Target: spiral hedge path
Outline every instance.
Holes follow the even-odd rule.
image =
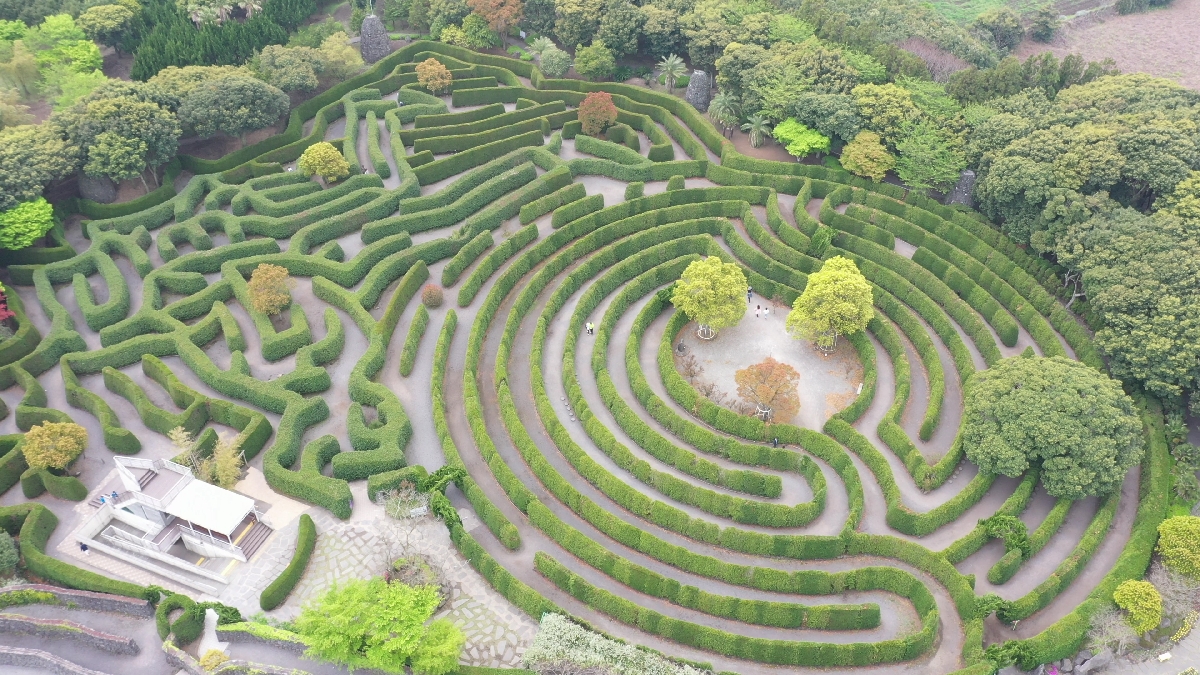
[[[162,434],[182,424],[210,448],[218,429],[235,428],[273,489],[348,518],[352,508],[351,481],[366,481],[368,496],[401,480],[406,464],[463,466],[467,475],[446,493],[453,507],[471,509],[483,525],[468,531],[443,507],[456,545],[498,590],[531,615],[561,610],[610,634],[724,671],[751,673],[815,669],[991,673],[983,643],[1019,639],[1013,650],[1025,668],[1074,653],[1094,613],[1121,580],[1142,575],[1166,504],[1167,458],[1155,402],[1144,400],[1148,453],[1117,496],[1071,504],[1046,497],[1033,472],[1017,480],[977,473],[958,445],[962,384],[977,370],[1024,351],[1067,356],[1104,368],[1087,332],[1058,300],[1054,269],[1015,246],[975,214],[951,210],[895,185],[870,183],[836,170],[744,157],[683,100],[623,85],[547,79],[531,64],[422,41],[396,52],[367,72],[296,108],[284,133],[217,161],[181,157],[169,184],[137,203],[107,206],[84,202],[83,246],[36,250],[10,268],[21,329],[0,347],[0,404],[11,434],[47,419],[75,419],[114,453],[167,452]],[[876,319],[851,341],[864,369],[862,393],[820,429],[764,424],[712,404],[677,372],[671,352],[687,324],[660,293],[692,261],[712,254],[741,266],[758,294],[790,305],[824,257],[852,257],[875,288]],[[289,315],[275,321],[248,308],[247,275],[263,261],[285,266],[298,281]],[[0,487],[78,499],[74,479],[26,470],[12,434],[0,438]],[[327,189],[288,170],[306,146],[327,138],[340,147],[353,172]],[[580,135],[574,107],[593,89],[611,92],[621,115],[604,140]],[[1029,559],[990,538],[978,521],[996,513],[1019,515],[1031,526]],[[432,56],[452,69],[453,93],[435,98],[416,85],[415,64]],[[78,587],[137,594],[137,588],[62,565],[51,578]],[[458,307],[426,310],[415,296],[432,275]],[[991,592],[1003,598],[997,617],[983,618],[978,599]]]

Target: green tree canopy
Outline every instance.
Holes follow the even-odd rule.
[[[1164,520],[1158,527],[1159,538],[1157,548],[1158,553],[1162,555],[1164,564],[1171,570],[1195,579],[1200,579],[1200,517],[1192,516],[1177,516]]]
[[[170,160],[176,153],[181,132],[179,122],[173,111],[178,108],[179,98],[154,85],[113,80],[109,80],[81,98],[71,107],[53,114],[50,123],[80,149],[82,164],[86,165],[90,160],[89,153],[101,133],[110,132],[128,139],[138,139],[146,145],[142,168],[158,166]]]
[[[604,0],[555,0],[555,6],[557,18],[555,25],[555,34],[561,43],[567,45],[579,45],[591,42],[595,36],[598,29],[604,5]]]
[[[840,159],[843,167],[854,174],[870,178],[874,181],[879,182],[896,166],[896,158],[884,147],[878,134],[870,131],[861,131],[844,148]]]
[[[858,107],[853,97],[845,94],[820,94],[813,92],[806,92],[795,98],[790,109],[793,117],[801,123],[829,137],[837,137],[847,142],[855,138],[864,124],[858,114]]]
[[[77,160],[77,149],[62,139],[49,124],[10,127],[0,130],[0,212],[15,208],[18,203],[34,201],[40,197],[45,185],[74,171]]]
[[[77,20],[78,25],[89,38],[106,45],[116,46],[130,26],[135,16],[131,9],[117,4],[96,5],[83,12]]]
[[[269,45],[262,50],[251,63],[251,68],[258,77],[286,92],[297,91],[310,91],[318,87],[318,75],[325,71],[325,60],[320,49],[308,47],[284,47],[276,45]]]
[[[683,43],[683,39],[679,24],[680,14],[673,8],[655,4],[645,4],[641,9],[645,19],[642,29],[644,42],[650,54],[660,59],[679,51]]]
[[[22,448],[25,459],[31,469],[64,469],[84,452],[88,443],[88,435],[86,429],[77,424],[69,422],[58,423],[54,422],[44,422],[31,428],[25,433]]]
[[[1148,217],[1131,209],[1105,210],[1073,227],[1060,236],[1059,259],[1082,272],[1082,283],[1092,309],[1103,322],[1094,339],[1109,359],[1112,373],[1123,380],[1139,383],[1156,396],[1171,401],[1180,401],[1184,392],[1200,390],[1200,284],[1200,221],[1177,218],[1167,210]]]
[[[1162,619],[1162,597],[1155,587],[1149,582],[1132,579],[1128,579],[1120,584],[1114,592],[1113,597],[1114,601],[1118,606],[1127,611],[1126,621],[1139,635],[1159,627]]]
[[[375,668],[400,674],[411,661],[415,673],[440,675],[449,671],[441,669],[448,663],[456,665],[463,640],[461,632],[444,618],[425,625],[441,601],[434,586],[411,587],[398,582],[388,583],[379,577],[368,580],[353,580],[333,587],[303,609],[295,624],[297,632],[304,636],[309,647],[306,653],[309,657],[329,661],[352,668]],[[460,647],[458,652],[451,648],[456,644]]]
[[[1040,252],[1050,252],[1057,246],[1053,236],[1045,234],[1051,226],[1045,206],[1060,190],[1089,195],[1105,192],[1122,205],[1148,210],[1157,198],[1171,193],[1200,163],[1200,137],[1193,131],[1200,126],[1200,93],[1163,79],[1141,74],[1102,77],[1089,83],[1062,89],[1051,103],[1038,89],[988,103],[1002,113],[987,119],[970,134],[967,157],[979,163],[976,193],[980,208],[1019,243],[1029,243]]]
[[[726,263],[716,256],[710,256],[705,259],[693,262],[686,268],[679,281],[675,284],[671,299],[674,306],[703,327],[716,330],[736,325],[745,313],[748,284],[740,267],[733,263]]]
[[[636,53],[641,29],[646,19],[640,8],[626,0],[607,0],[599,26],[597,36],[613,53],[616,59],[627,55]]]
[[[911,187],[920,189],[929,188],[944,189],[957,181],[961,171],[967,166],[958,137],[928,119],[905,127],[902,138],[896,144],[899,157],[896,163],[896,171],[899,178]]]
[[[21,203],[7,210],[0,212],[0,249],[15,250],[26,248],[45,235],[53,226],[53,208],[45,199],[39,197],[38,199]]]
[[[788,119],[775,126],[773,133],[775,139],[785,146],[788,153],[796,157],[804,157],[814,152],[828,152],[830,148],[830,138],[813,129],[811,129],[792,118]]]
[[[739,32],[736,25],[730,21],[725,0],[699,0],[689,11],[681,15],[678,22],[682,34],[686,39],[689,59],[694,68],[707,70],[713,68],[717,58],[721,56],[727,45],[737,40]]]
[[[904,135],[905,128],[920,117],[921,112],[913,101],[911,92],[894,84],[877,85],[873,84],[865,84],[854,88],[852,92],[864,128],[879,134],[889,147],[894,147]]]
[[[1107,494],[1119,488],[1128,469],[1140,461],[1142,453],[1142,425],[1131,398],[1124,393],[1119,383],[1087,365],[1061,357],[1018,357],[1005,360],[973,376],[965,385],[962,442],[967,457],[985,472],[1018,477],[1032,465],[1041,465],[1041,480],[1050,496],[1072,499]]]
[[[574,66],[577,73],[591,80],[599,80],[611,76],[615,66],[615,61],[613,53],[602,40],[596,39],[591,45],[577,49]]]
[[[289,97],[279,89],[256,78],[241,76],[230,76],[206,83],[192,90],[179,108],[179,117],[184,126],[199,136],[208,137],[220,131],[232,136],[240,136],[249,131],[266,127],[275,123],[288,111],[290,104]]]
[[[99,133],[89,151],[87,163],[83,167],[84,174],[95,177],[105,177],[117,182],[138,176],[146,169],[145,158],[147,148],[145,142],[139,138],[122,136],[110,131]]]
[[[816,342],[822,349],[832,349],[839,335],[850,335],[865,329],[874,314],[872,289],[853,261],[841,256],[835,256],[825,261],[820,270],[810,275],[803,293],[796,300],[786,319],[785,326],[792,335]]]
[[[1019,16],[1011,9],[1007,7],[1003,7],[982,13],[974,22],[975,27],[988,34],[999,48],[1005,51],[1013,50],[1023,40],[1025,32]]]
[[[200,66],[193,65],[181,67],[171,66],[164,69],[148,80],[148,84],[172,95],[181,101],[195,88],[207,82],[227,76],[246,74],[246,69],[238,66]],[[264,54],[270,49],[283,49],[274,45],[263,49]]]

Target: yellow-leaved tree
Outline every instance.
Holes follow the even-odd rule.
[[[291,280],[287,267],[266,263],[261,263],[253,271],[248,286],[248,290],[252,308],[256,311],[269,315],[279,314],[291,301]]]
[[[82,426],[69,422],[62,423],[45,422],[40,425],[34,426],[25,433],[22,448],[26,461],[31,469],[64,469],[84,452],[88,442],[88,433]]]
[[[349,165],[342,154],[331,143],[322,141],[314,144],[306,149],[299,159],[297,165],[300,171],[308,176],[316,175],[331,183],[349,175]]]
[[[838,255],[826,261],[818,272],[809,275],[805,290],[795,302],[786,319],[786,329],[795,336],[814,341],[822,351],[833,351],[838,335],[849,335],[865,329],[873,315],[873,297],[870,285],[852,260]]]
[[[719,329],[736,325],[745,313],[748,284],[743,271],[735,263],[724,263],[719,257],[710,256],[704,259],[693,262],[686,268],[681,277],[674,285],[671,300],[674,306],[699,324],[697,335],[703,339],[712,339]]]

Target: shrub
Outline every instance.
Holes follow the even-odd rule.
[[[304,175],[311,176],[316,175],[328,182],[332,183],[349,175],[350,167],[343,155],[330,143],[322,141],[308,147],[299,158],[297,166]]]
[[[199,663],[200,667],[209,672],[215,671],[219,666],[229,660],[229,657],[223,652],[218,649],[210,649],[200,658]]]
[[[34,426],[26,433],[22,449],[26,462],[31,470],[53,469],[62,470],[82,454],[88,444],[88,433],[82,426],[69,422],[45,422],[40,425]]]
[[[252,307],[255,311],[268,315],[274,315],[278,314],[291,303],[291,290],[292,282],[288,269],[282,266],[268,263],[260,263],[253,271],[247,287]]]
[[[317,533],[314,522],[308,514],[302,514],[299,520],[296,548],[288,565],[273,582],[264,589],[260,596],[260,607],[267,612],[281,605],[302,577],[315,547]]]
[[[578,118],[582,125],[581,131],[590,136],[597,136],[611,125],[616,123],[618,115],[618,110],[613,102],[611,94],[604,92],[590,92],[579,105],[578,112]]]
[[[14,207],[0,213],[0,249],[17,250],[27,248],[44,236],[53,226],[53,208],[43,197],[32,201],[21,203]]]
[[[1163,557],[1163,562],[1168,568],[1195,579],[1200,579],[1200,517],[1190,516],[1176,516],[1163,521],[1158,527],[1159,538],[1157,550]]]
[[[13,539],[6,531],[0,531],[0,576],[10,576],[15,573],[16,566],[19,561],[19,555]]]
[[[544,50],[540,57],[540,62],[541,68],[546,75],[553,78],[558,78],[563,76],[569,71],[573,64],[573,59],[569,53],[554,46]]]
[[[1113,598],[1117,605],[1128,612],[1126,620],[1135,631],[1140,634],[1145,633],[1158,627],[1162,617],[1162,597],[1150,582],[1136,580],[1126,580],[1119,585],[1114,593]]]
[[[432,283],[424,286],[422,290],[422,302],[426,307],[433,308],[441,307],[444,298],[442,287]]]
[[[612,74],[615,67],[615,61],[613,53],[602,40],[596,39],[587,47],[580,47],[576,49],[575,66],[576,71],[584,77],[594,81],[608,77]]]

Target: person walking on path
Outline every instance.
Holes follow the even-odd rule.
[[[84,543],[80,543],[80,549],[82,553],[86,555],[90,555],[89,547]]]
[[[768,305],[767,307],[764,307],[763,312],[763,318],[768,318],[769,313],[770,309]]]
[[[747,293],[747,297],[748,303],[752,301],[753,294],[753,290],[752,287],[748,287]]]
[[[761,314],[761,305],[757,305],[756,308],[756,318],[759,318]]]

